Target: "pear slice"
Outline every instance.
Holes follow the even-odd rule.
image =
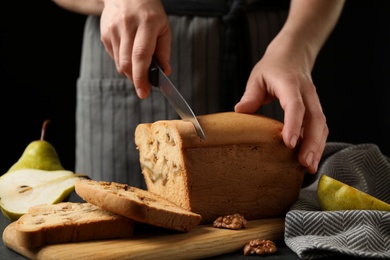
[[[0,177],[0,207],[4,216],[11,221],[15,221],[21,216],[26,213],[31,206],[43,204],[54,204],[62,201],[67,198],[74,189],[75,181],[78,177],[86,175],[75,174],[71,171],[64,170],[50,171],[35,169],[21,169],[6,173]]]
[[[373,210],[390,211],[390,204],[387,203],[364,192],[328,176],[323,173],[319,180],[318,184],[317,193],[318,201],[322,210],[326,211],[335,210]]]

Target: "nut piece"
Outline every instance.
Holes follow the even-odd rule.
[[[218,217],[213,223],[213,227],[218,228],[234,229],[234,230],[246,228],[247,226],[247,221],[244,217],[243,215],[236,213],[235,214],[224,216]]]
[[[251,255],[255,254],[259,255],[272,254],[276,252],[277,250],[275,243],[270,240],[258,239],[254,239],[256,240],[252,240],[247,244],[246,244],[243,250],[245,256],[246,255]]]

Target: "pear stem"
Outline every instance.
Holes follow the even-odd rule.
[[[46,119],[48,120],[45,120],[42,127],[40,140],[45,140],[46,130],[47,126],[50,122],[50,120]]]

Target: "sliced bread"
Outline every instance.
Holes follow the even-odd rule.
[[[75,183],[75,190],[78,195],[86,201],[102,208],[108,211],[114,212],[119,215],[133,219],[140,222],[156,226],[179,231],[186,232],[198,225],[201,220],[201,216],[183,208],[160,196],[151,192],[124,184],[86,179],[79,178]]]
[[[15,224],[16,238],[21,246],[29,248],[33,248],[41,246],[45,244],[53,244],[104,239],[127,238],[133,236],[134,221],[130,219],[102,209],[90,203],[66,202],[55,204],[39,205],[30,208],[28,212],[19,218]]]

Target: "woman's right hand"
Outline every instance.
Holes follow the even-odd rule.
[[[153,57],[155,57],[164,69],[167,75],[171,74],[170,60],[171,34],[167,16],[164,8],[160,0],[103,0],[104,6],[101,16],[101,39],[107,52],[115,62],[118,72],[126,77],[133,82],[138,96],[143,99],[149,95],[150,85],[148,78],[148,72]]]

